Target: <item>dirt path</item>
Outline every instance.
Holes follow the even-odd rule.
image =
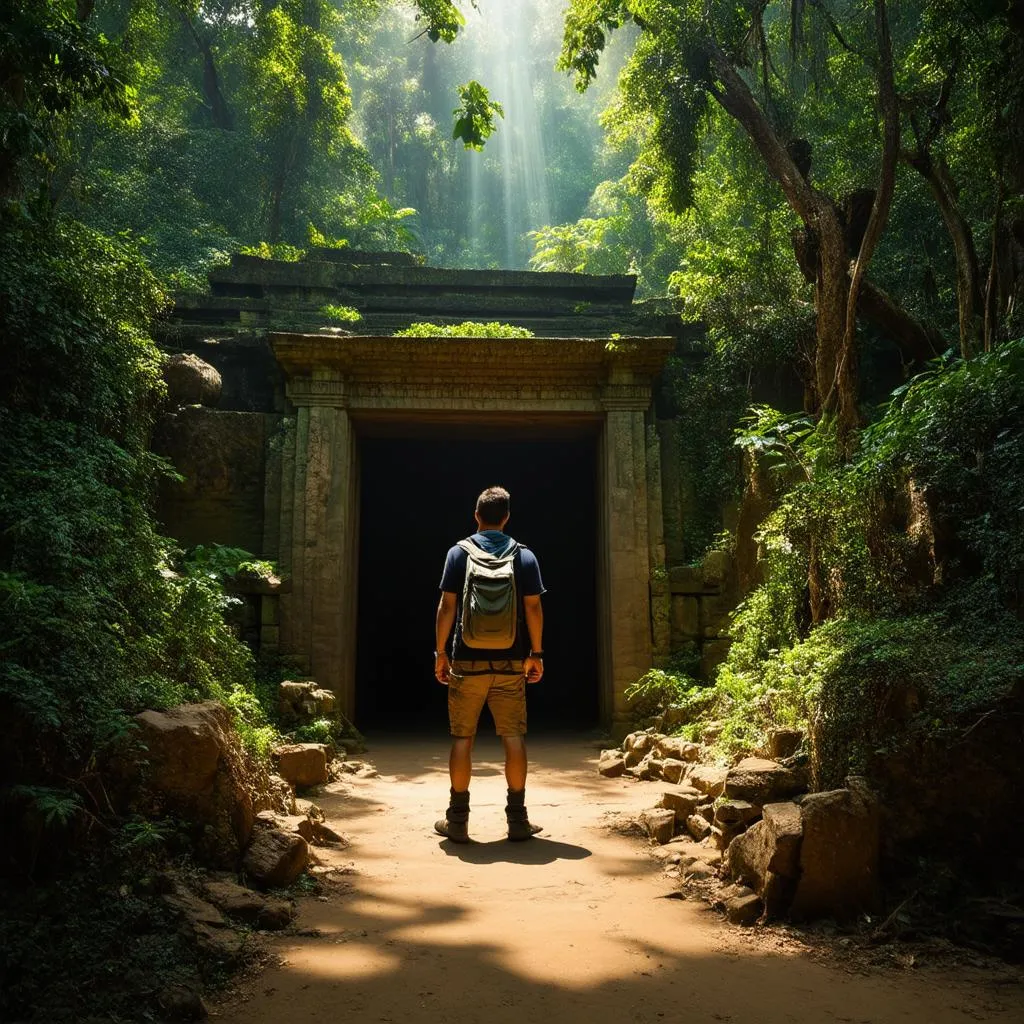
[[[346,782],[318,801],[332,821],[352,839],[351,848],[328,856],[355,867],[334,895],[303,900],[298,927],[319,933],[271,939],[279,964],[245,985],[215,1011],[219,1020],[243,1022],[326,1021],[521,1024],[579,1020],[594,1024],[831,1022],[953,1024],[969,1021],[1024,1021],[1021,989],[948,972],[850,974],[752,940],[750,933],[730,927],[695,902],[661,899],[674,888],[637,840],[614,835],[607,827],[607,812],[638,810],[655,802],[657,786],[597,777],[594,751],[578,741],[533,741],[528,801],[532,817],[547,830],[525,845],[503,841],[504,786],[495,739],[481,738],[472,793],[471,846],[453,846],[432,833],[431,825],[448,798],[444,738],[376,744],[371,754],[381,778]]]

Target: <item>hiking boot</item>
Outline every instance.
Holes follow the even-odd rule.
[[[436,832],[454,842],[459,843],[469,843],[468,827],[469,807],[469,791],[460,792],[450,789],[450,802],[445,818],[438,820],[434,826]]]
[[[516,791],[509,789],[507,794],[506,817],[508,829],[508,840],[513,841],[523,841],[529,839],[542,830],[541,826],[534,825],[529,821],[528,814],[525,804],[525,790]]]

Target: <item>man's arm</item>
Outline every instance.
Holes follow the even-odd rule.
[[[446,685],[449,681],[451,667],[446,648],[447,643],[455,620],[457,601],[457,595],[453,592],[443,591],[437,609],[435,629],[435,676],[438,681]]]
[[[543,613],[540,595],[523,596],[524,613],[530,641],[531,651],[543,652]],[[531,655],[524,660],[524,670],[528,682],[539,682],[543,675],[544,669],[542,658]]]

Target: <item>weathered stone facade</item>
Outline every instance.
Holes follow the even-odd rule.
[[[625,688],[682,642],[694,642],[709,667],[720,657],[730,588],[723,572],[672,566],[674,522],[662,502],[662,473],[675,473],[651,397],[666,357],[686,352],[677,319],[673,337],[664,331],[673,319],[660,307],[643,314],[632,303],[633,278],[438,270],[377,254],[362,265],[352,259],[288,264],[242,258],[210,276],[213,295],[182,297],[165,345],[212,362],[223,377],[223,395],[216,410],[191,406],[168,413],[157,432],[158,445],[189,479],[164,493],[161,510],[167,531],[189,543],[235,544],[277,562],[283,582],[278,593],[262,595],[258,640],[265,650],[276,650],[336,693],[341,711],[354,714],[360,436],[384,422],[411,433],[436,424],[471,433],[497,424],[558,433],[584,427],[599,440],[598,636],[602,719],[610,727],[626,720]],[[413,320],[456,322],[469,318],[506,320],[535,330],[535,338],[395,338],[389,332]],[[304,334],[325,302],[346,302],[365,314],[359,336],[332,329]]]

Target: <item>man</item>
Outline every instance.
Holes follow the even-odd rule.
[[[488,705],[503,743],[508,791],[506,810],[509,840],[522,842],[541,830],[530,823],[525,803],[527,769],[525,684],[539,682],[543,675],[542,614],[541,597],[544,591],[539,565],[533,553],[504,533],[510,511],[510,494],[502,487],[490,487],[481,493],[474,509],[478,532],[449,550],[440,586],[441,594],[436,617],[435,678],[447,687],[452,745],[449,762],[451,786],[447,815],[434,825],[437,832],[454,842],[468,842],[469,793],[474,738],[483,704]],[[515,603],[510,630],[493,634],[513,641],[491,648],[480,645],[490,634],[463,636],[468,622],[472,632],[475,623],[463,613],[468,571],[476,578],[478,564],[489,581],[497,580],[498,604],[503,571]],[[451,659],[446,647],[455,625]]]

